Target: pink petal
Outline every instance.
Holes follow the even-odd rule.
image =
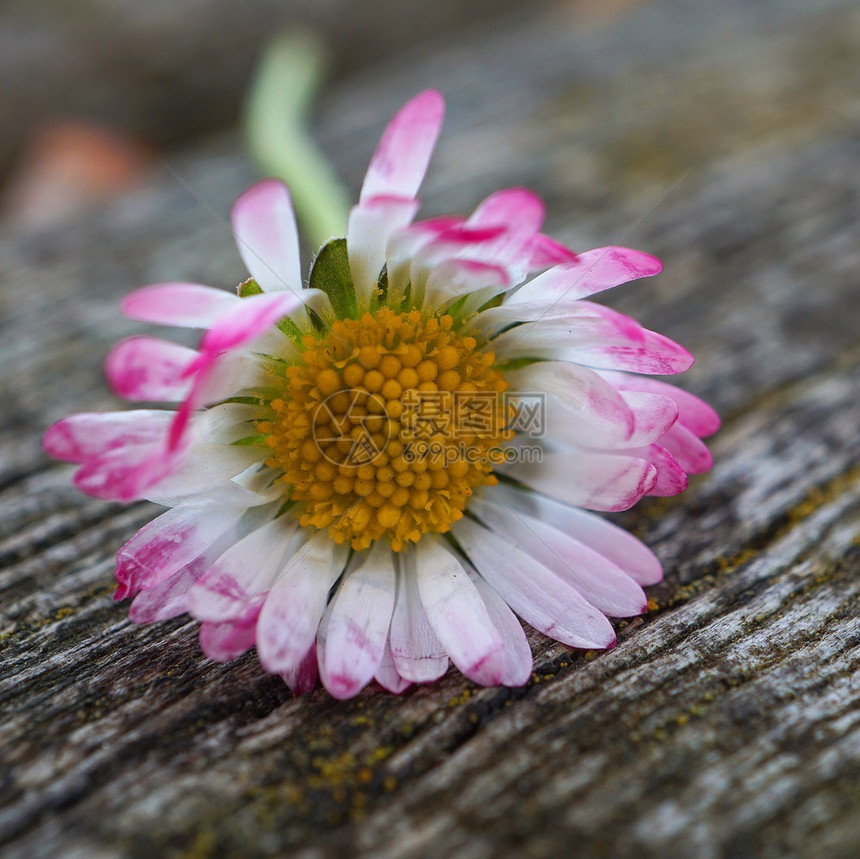
[[[216,662],[226,662],[241,656],[254,645],[256,636],[256,626],[261,606],[261,601],[250,606],[239,618],[223,623],[213,623],[205,622],[200,625],[200,642],[201,648],[207,657]]]
[[[515,282],[519,282],[529,271],[532,259],[531,242],[544,221],[545,209],[542,199],[528,189],[514,188],[499,191],[486,198],[467,221],[467,226],[504,226],[504,233],[494,240],[490,241],[484,249],[482,259],[511,267],[518,272]]]
[[[628,509],[653,488],[657,479],[657,472],[653,465],[641,458],[617,454],[589,453],[583,456],[572,456],[568,453],[544,453],[540,462],[517,461],[499,466],[500,471],[521,481],[528,486],[570,504],[596,510],[617,511]]]
[[[675,401],[665,396],[640,392],[624,392],[623,396],[634,416],[634,430],[627,441],[630,448],[646,446],[663,437],[676,422],[678,418],[678,410]]]
[[[401,569],[399,574],[397,598],[390,629],[390,645],[395,668],[399,675],[406,680],[417,683],[429,683],[439,678],[447,671],[448,658],[444,648],[431,627],[421,601],[416,581],[414,556],[410,553],[401,557]]]
[[[685,472],[689,474],[699,474],[707,472],[713,465],[713,457],[706,445],[690,430],[679,422],[672,427],[660,440],[660,444],[676,459]]]
[[[284,566],[289,546],[296,532],[297,522],[291,517],[280,517],[259,527],[228,548],[200,578],[188,597],[189,613],[199,620],[220,623],[240,617],[255,597],[267,592]]]
[[[264,669],[272,673],[289,674],[296,671],[314,642],[318,627],[326,606],[329,590],[342,572],[349,547],[336,546],[325,532],[312,536],[288,561],[269,592],[260,615],[257,644],[260,661]]]
[[[386,645],[395,598],[396,583],[394,562],[390,548],[379,540],[361,566],[346,575],[333,596],[317,636],[317,656],[322,683],[334,698],[345,699],[354,696],[371,680],[379,668]]]
[[[173,326],[196,328],[207,328],[225,313],[237,306],[240,301],[237,295],[223,290],[197,284],[176,282],[158,284],[142,287],[126,296],[122,303],[122,310],[125,315],[135,320]]]
[[[620,369],[632,372],[651,374],[674,374],[683,372],[693,365],[694,359],[683,347],[668,338],[639,326],[632,320],[622,329],[616,320],[602,319],[592,317],[554,318],[547,317],[514,328],[499,335],[492,343],[497,360],[527,357],[569,361],[599,369]]]
[[[527,248],[529,259],[529,271],[539,270],[552,266],[575,263],[578,259],[577,254],[565,246],[544,234],[538,233],[528,243]]]
[[[248,271],[260,287],[266,292],[276,292],[285,290],[296,291],[301,290],[302,282],[297,229],[289,192],[285,184],[272,178],[256,183],[239,197],[232,208],[231,219],[237,246]]]
[[[413,260],[421,249],[440,235],[463,225],[463,218],[442,217],[418,222],[402,228],[391,234],[385,249],[389,293],[393,296],[402,295],[411,277],[410,271]]]
[[[605,557],[563,531],[502,503],[494,503],[504,497],[493,494],[492,500],[473,501],[472,508],[477,516],[504,539],[514,542],[527,554],[553,572],[578,592],[592,605],[608,616],[627,617],[644,613],[647,609],[647,598],[639,585]]]
[[[470,573],[470,577],[485,605],[490,620],[500,633],[504,647],[504,668],[498,682],[503,685],[514,687],[521,686],[528,682],[532,672],[533,660],[529,644],[521,624],[509,607],[490,585],[476,574]]]
[[[116,574],[119,585],[115,598],[122,599],[144,587],[151,587],[169,578],[196,558],[220,537],[234,528],[244,511],[238,508],[200,507],[180,506],[167,511],[138,531],[118,552]]]
[[[318,670],[316,654],[316,648],[312,645],[301,659],[287,670],[279,674],[295,696],[299,696],[311,693],[316,685]]]
[[[146,587],[140,591],[134,599],[129,609],[129,617],[132,622],[142,624],[168,619],[185,613],[187,609],[187,596],[190,589],[209,561],[204,554],[169,578],[151,587]]]
[[[525,512],[571,535],[585,545],[606,558],[641,585],[651,585],[662,580],[663,572],[660,562],[650,549],[627,531],[600,517],[532,492],[528,492],[508,486],[499,485],[492,491],[516,510]]]
[[[303,290],[299,293],[281,292],[251,296],[240,300],[239,306],[220,319],[205,333],[201,343],[201,353],[217,353],[238,348],[245,345],[288,316],[302,309],[307,300],[315,290]],[[201,363],[206,364],[206,358],[201,354]]]
[[[42,442],[44,450],[52,457],[67,462],[81,462],[102,456],[107,452],[142,445],[147,445],[165,438],[173,413],[160,410],[134,410],[129,412],[81,413],[70,416],[52,425],[45,433]]]
[[[389,123],[372,158],[365,177],[360,196],[361,204],[378,195],[391,195],[403,197],[414,197],[423,179],[440,130],[444,115],[444,100],[438,91],[429,90],[419,94],[404,105]]]
[[[606,247],[588,251],[578,255],[576,259],[553,268],[526,284],[506,300],[506,305],[539,302],[545,307],[563,298],[570,301],[594,294],[638,278],[656,275],[663,269],[659,260],[643,252],[621,247]]]
[[[202,340],[200,353],[196,361],[187,367],[186,374],[193,377],[193,384],[190,392],[176,413],[170,432],[169,443],[170,449],[175,451],[181,444],[193,413],[206,404],[207,392],[214,388],[219,390],[224,384],[220,381],[213,383],[212,374],[219,371],[232,373],[235,368],[221,366],[222,353],[240,348],[269,330],[284,318],[297,311],[315,290],[303,290],[301,295],[283,292],[251,296],[240,300],[240,306],[234,311],[219,320],[207,331]]]
[[[167,476],[175,462],[174,457],[165,453],[166,439],[156,442],[131,445],[118,449],[111,449],[102,455],[88,459],[74,475],[73,483],[82,492],[104,500],[127,502],[144,498],[147,489]]]
[[[669,383],[660,380],[645,378],[618,372],[603,371],[600,373],[618,389],[624,391],[639,391],[658,394],[669,397],[675,401],[679,410],[679,422],[700,437],[708,437],[720,428],[720,418],[710,406],[699,398]]]
[[[105,367],[107,378],[113,389],[120,396],[127,399],[174,402],[181,400],[188,392],[191,383],[183,376],[188,367],[198,356],[197,352],[184,346],[155,338],[144,336],[133,336],[125,339],[116,344],[107,357]]]
[[[657,469],[657,479],[653,487],[649,490],[648,494],[654,496],[665,497],[677,495],[685,490],[688,484],[687,475],[676,459],[665,448],[658,444],[652,444],[632,452],[647,459]]]
[[[424,539],[416,547],[416,580],[419,594],[428,622],[451,660],[466,677],[481,685],[498,685],[505,676],[505,652],[503,640],[490,618],[485,605],[460,562],[437,541]]]
[[[568,645],[583,648],[604,648],[613,646],[616,638],[613,628],[606,618],[567,583],[518,548],[469,519],[465,518],[454,524],[453,533],[480,574],[508,605],[521,617],[541,632]]]

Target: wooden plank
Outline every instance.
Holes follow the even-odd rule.
[[[687,386],[716,403],[727,420],[715,442],[716,468],[678,499],[650,502],[619,518],[656,549],[668,570],[647,616],[619,625],[619,646],[607,653],[578,653],[532,633],[536,676],[523,690],[478,689],[452,670],[441,683],[398,698],[370,690],[344,704],[317,693],[298,701],[250,655],[224,667],[205,662],[187,619],[137,628],[111,599],[112,553],[152,512],[146,505],[125,509],[80,497],[67,486],[67,470],[48,463],[38,449],[38,428],[73,409],[110,407],[95,379],[108,344],[134,330],[114,312],[121,294],[137,283],[178,276],[228,285],[244,275],[223,227],[171,178],[62,233],[0,238],[4,263],[0,448],[0,572],[2,755],[0,831],[9,855],[328,855],[444,857],[595,855],[856,855],[860,845],[856,810],[860,795],[860,579],[860,397],[860,161],[854,95],[860,73],[858,11],[839,2],[705,5],[657,0],[611,21],[539,17],[525,27],[429,48],[406,65],[383,66],[334,90],[320,112],[320,137],[354,184],[387,112],[414,89],[440,82],[451,96],[451,117],[426,193],[428,211],[463,210],[493,186],[527,181],[550,199],[554,231],[579,247],[619,240],[654,251],[668,264],[666,273],[611,300],[686,344],[699,358]],[[229,144],[193,152],[173,166],[215,212],[222,213],[252,174]],[[690,164],[694,167],[658,206],[648,209]]]

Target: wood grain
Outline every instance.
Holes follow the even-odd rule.
[[[320,691],[300,700],[260,669],[253,653],[224,667],[205,662],[187,618],[138,628],[112,600],[112,553],[153,511],[146,505],[123,508],[80,497],[68,487],[68,470],[48,462],[38,449],[41,428],[71,410],[111,407],[98,371],[109,344],[134,330],[115,313],[121,295],[136,284],[171,277],[230,285],[244,276],[219,216],[252,175],[230,141],[197,149],[171,163],[208,209],[168,174],[108,211],[54,234],[2,236],[2,421],[0,425],[0,719],[0,832],[7,856],[358,856],[375,857],[618,856],[855,856],[860,850],[860,442],[860,122],[856,109],[860,24],[855,6],[833,1],[698,4],[657,0],[604,21],[571,18],[563,7],[524,26],[441,42],[338,86],[321,107],[319,138],[354,185],[389,110],[413,91],[433,83],[450,95],[451,115],[426,193],[427,211],[463,210],[496,185],[526,182],[548,197],[554,233],[580,247],[621,241],[658,253],[668,266],[662,277],[627,288],[611,302],[687,345],[699,359],[686,385],[718,405],[726,424],[714,441],[716,467],[679,498],[650,502],[618,518],[656,549],[668,571],[646,616],[619,625],[619,645],[607,653],[573,651],[532,633],[536,674],[524,690],[479,689],[452,671],[438,684],[397,698],[371,688],[351,702],[337,703]]]

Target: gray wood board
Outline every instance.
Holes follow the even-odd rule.
[[[120,297],[140,282],[185,278],[231,287],[244,273],[221,219],[252,174],[229,140],[199,148],[171,162],[195,195],[167,174],[113,208],[51,233],[2,236],[0,483],[0,695],[2,751],[0,830],[10,856],[293,855],[410,856],[854,856],[860,849],[860,638],[858,565],[860,561],[860,129],[860,17],[853,3],[704,4],[654,1],[610,19],[567,18],[564,9],[523,26],[435,45],[335,88],[320,109],[319,139],[354,185],[388,113],[411,92],[433,83],[449,94],[450,118],[424,194],[429,212],[464,210],[499,184],[529,184],[549,199],[553,233],[579,247],[620,242],[658,253],[668,270],[606,299],[687,345],[699,360],[682,384],[716,404],[726,422],[713,444],[716,467],[679,498],[651,501],[618,518],[658,551],[668,573],[647,616],[619,624],[619,645],[608,653],[578,653],[533,633],[534,680],[522,690],[479,689],[452,671],[438,684],[397,698],[371,688],[351,702],[335,702],[320,691],[294,700],[279,679],[263,675],[253,654],[226,666],[206,663],[187,618],[138,628],[112,599],[112,554],[155,510],[146,504],[123,508],[81,497],[68,487],[68,469],[49,463],[38,448],[40,430],[69,411],[112,407],[98,369],[109,344],[136,329],[116,313]]]

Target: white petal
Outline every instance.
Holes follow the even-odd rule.
[[[232,224],[238,249],[247,268],[258,285],[265,291],[300,290],[302,285],[297,227],[288,189],[282,182],[270,179],[259,182],[244,192],[237,200],[232,209]]]
[[[498,501],[501,497],[488,492],[488,497],[471,501],[470,508],[484,523],[506,539],[516,544],[525,552],[549,569],[574,588],[589,602],[606,615],[614,617],[627,617],[644,613],[647,609],[647,599],[638,584],[606,558],[565,532]]]
[[[189,594],[189,614],[200,620],[220,622],[237,618],[245,611],[251,598],[265,592],[271,587],[284,564],[290,544],[296,532],[297,521],[291,517],[283,516],[256,529],[225,551],[200,578]]]
[[[400,198],[372,198],[368,202],[353,207],[349,216],[347,232],[347,245],[350,267],[359,308],[365,309],[369,307],[385,260],[385,252],[390,238],[394,232],[410,223],[417,211],[418,203],[412,199]]]
[[[483,685],[495,685],[503,681],[505,670],[505,654],[502,638],[490,619],[486,607],[459,560],[446,549],[439,540],[424,539],[416,546],[416,578],[419,595],[430,625],[452,661],[465,676]]]
[[[314,642],[318,626],[324,612],[329,591],[343,570],[349,547],[334,544],[325,532],[319,532],[313,536],[289,559],[269,592],[258,622],[257,645],[261,663],[266,670],[273,673],[293,672],[304,658]]]
[[[605,648],[613,645],[616,637],[611,625],[605,617],[576,591],[552,572],[519,549],[470,519],[464,518],[455,524],[452,531],[469,558],[484,579],[517,614],[541,632],[568,645],[583,648]]]
[[[520,622],[505,602],[488,583],[475,573],[470,572],[470,578],[484,602],[490,619],[501,635],[504,645],[505,667],[499,682],[507,686],[521,686],[528,682],[532,672],[533,660],[528,640]]]
[[[348,572],[334,594],[317,637],[317,654],[321,679],[328,692],[335,698],[348,698],[358,693],[373,677],[379,668],[386,645],[395,600],[396,582],[395,568],[391,550],[384,542],[378,541],[359,567]]]
[[[500,471],[515,478],[530,487],[570,504],[596,510],[617,511],[628,509],[653,488],[657,479],[657,470],[646,460],[635,457],[590,451],[566,452],[544,452],[539,461],[531,462],[524,458],[498,466]]]
[[[547,361],[539,362],[505,374],[513,392],[544,392],[555,399],[548,403],[544,424],[553,437],[566,438],[573,443],[586,444],[596,438],[622,443],[631,437],[634,429],[634,416],[624,397],[598,374],[591,370],[568,363]],[[553,414],[555,402],[562,407],[560,414]]]
[[[566,505],[534,492],[528,492],[501,484],[493,489],[508,504],[517,510],[521,510],[570,534],[609,560],[641,585],[652,585],[662,580],[663,573],[660,561],[649,548],[627,531],[598,516]]]
[[[448,665],[448,656],[429,623],[419,595],[416,580],[413,549],[401,553],[397,597],[390,630],[390,644],[395,668],[401,677],[412,682],[425,683],[434,681],[446,672]]]

